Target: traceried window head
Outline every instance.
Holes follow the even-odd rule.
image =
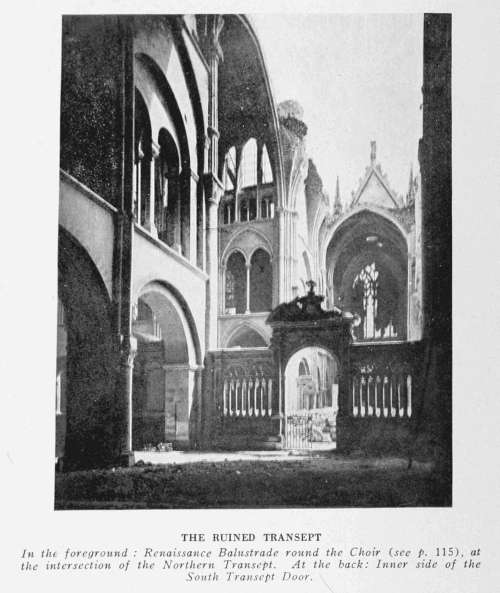
[[[388,339],[398,337],[397,319],[399,314],[398,301],[398,290],[389,274],[382,276],[377,268],[376,263],[372,262],[371,264],[365,265],[355,277],[352,285],[353,293],[353,302],[355,311],[360,316],[361,321],[357,329],[358,339]]]

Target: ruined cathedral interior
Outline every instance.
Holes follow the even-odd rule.
[[[398,194],[377,155],[377,138],[366,138],[366,165],[357,187],[344,188],[340,179],[330,196],[307,150],[307,120],[300,105],[292,99],[276,105],[259,41],[249,18],[233,15],[63,16],[62,52],[56,403],[56,461],[59,469],[105,466],[115,462],[134,463],[144,451],[164,452],[173,449],[269,449],[319,447],[356,448],[368,432],[388,441],[392,430],[410,430],[422,413],[424,397],[432,401],[430,419],[439,415],[443,436],[449,412],[449,372],[442,366],[451,345],[446,258],[449,158],[447,115],[448,56],[441,37],[446,30],[439,18],[424,18],[423,137],[404,192]]]

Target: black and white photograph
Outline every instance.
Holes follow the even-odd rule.
[[[2,47],[2,210],[0,299],[3,315],[0,348],[1,431],[1,590],[85,593],[155,591],[246,593],[493,593],[497,590],[500,477],[497,458],[500,447],[498,264],[500,88],[500,6],[493,0],[258,0],[64,0],[43,4],[28,0],[5,8]]]
[[[264,15],[223,14],[149,15],[63,15],[62,20],[57,351],[55,422],[55,508],[354,507],[451,506],[451,400],[451,14],[384,14]]]

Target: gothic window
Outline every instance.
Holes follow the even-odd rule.
[[[181,198],[179,176],[179,157],[175,141],[166,129],[162,128],[159,133],[158,140],[160,149],[159,162],[156,171],[156,178],[155,223],[159,238],[170,246],[180,242],[181,210],[180,202]]]
[[[251,220],[250,221],[255,219],[257,215],[257,206],[256,199],[257,198],[253,197],[248,199],[248,220]]]
[[[302,359],[299,364],[298,373],[299,376],[310,376],[309,367],[306,359]]]
[[[236,178],[236,150],[234,146],[230,148],[226,154],[224,162],[223,179],[223,184],[226,191],[234,190],[235,186]]]
[[[244,188],[254,186],[257,184],[257,143],[255,138],[250,138],[243,147],[239,169],[240,175],[240,180],[239,187]]]
[[[375,337],[375,319],[377,315],[377,309],[378,301],[377,297],[378,283],[378,273],[374,263],[364,266],[354,279],[353,286],[355,302],[361,306],[362,327],[363,337],[368,338]]]
[[[225,314],[243,314],[246,310],[246,264],[244,256],[239,252],[234,252],[228,259],[226,267],[225,280]]]
[[[387,272],[382,275],[375,262],[365,265],[355,277],[352,285],[353,293],[353,308],[360,318],[360,325],[355,329],[358,339],[389,339],[398,337],[398,320],[400,316],[400,297],[397,285],[391,275]]]
[[[273,175],[271,166],[267,149],[264,144],[262,151],[262,158],[261,162],[262,166],[262,184],[273,183]]]
[[[257,312],[270,311],[272,307],[272,272],[270,258],[269,254],[262,249],[257,249],[252,256],[251,260],[250,275],[250,312]]]
[[[244,199],[240,201],[240,221],[245,222],[249,220],[249,213],[248,200]]]
[[[234,222],[234,203],[233,199],[228,201],[223,202],[223,220],[224,224],[229,224],[233,222]]]

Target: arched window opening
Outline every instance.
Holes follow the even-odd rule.
[[[239,168],[240,176],[239,188],[244,188],[254,186],[257,184],[257,143],[254,137],[247,141],[242,150],[241,159]]]
[[[231,200],[223,203],[223,223],[226,224],[231,224],[235,219],[235,209],[234,202],[235,201]]]
[[[247,222],[249,219],[249,212],[248,201],[247,199],[243,199],[240,203],[240,221],[243,222]]]
[[[166,128],[161,128],[158,138],[159,150],[159,159],[156,171],[156,185],[155,222],[159,238],[169,246],[174,247],[181,243],[181,196],[179,174],[179,154],[174,140]]]
[[[234,146],[227,151],[224,161],[223,178],[223,183],[225,191],[230,191],[235,189],[236,183],[236,150]]]
[[[228,259],[226,267],[225,278],[225,314],[242,314],[246,312],[247,290],[247,281],[246,264],[244,256],[239,252],[234,252]]]
[[[354,278],[352,286],[352,309],[359,317],[359,323],[354,329],[357,338],[362,340],[379,339],[394,339],[402,337],[403,331],[401,320],[401,295],[396,282],[388,270],[379,267],[373,262],[364,266]]]
[[[262,158],[261,162],[262,170],[262,184],[273,183],[273,175],[268,153],[266,145],[264,145],[262,151]]]
[[[257,215],[257,202],[255,197],[253,197],[248,199],[248,220],[252,220],[256,219]]]
[[[133,330],[136,335],[147,341],[154,341],[161,340],[162,338],[161,326],[150,306],[140,298],[137,304],[137,313],[136,318],[133,324]]]
[[[251,260],[250,275],[250,312],[259,312],[270,311],[272,307],[272,272],[270,258],[269,254],[264,249],[257,249],[252,256]]]
[[[267,343],[261,335],[251,328],[245,327],[236,332],[236,333],[229,341],[227,347],[230,348],[249,348],[266,347]]]
[[[272,199],[272,195],[265,195],[260,199],[261,207],[261,218],[266,219],[273,218],[274,214],[274,205]]]
[[[407,240],[405,236],[392,220],[368,210],[362,210],[346,219],[331,238],[326,255],[327,283],[328,302],[354,314],[353,333],[355,339],[369,341],[402,340],[407,338],[408,289],[409,273]]]
[[[306,359],[302,359],[299,364],[298,373],[299,376],[308,376],[310,375],[309,366]]]
[[[133,199],[134,199],[134,216],[136,221],[143,226],[147,226],[148,222],[149,203],[151,192],[151,167],[152,155],[151,151],[152,147],[151,126],[148,111],[144,99],[140,93],[136,88],[135,95],[135,110],[134,135],[135,139],[134,154]]]

